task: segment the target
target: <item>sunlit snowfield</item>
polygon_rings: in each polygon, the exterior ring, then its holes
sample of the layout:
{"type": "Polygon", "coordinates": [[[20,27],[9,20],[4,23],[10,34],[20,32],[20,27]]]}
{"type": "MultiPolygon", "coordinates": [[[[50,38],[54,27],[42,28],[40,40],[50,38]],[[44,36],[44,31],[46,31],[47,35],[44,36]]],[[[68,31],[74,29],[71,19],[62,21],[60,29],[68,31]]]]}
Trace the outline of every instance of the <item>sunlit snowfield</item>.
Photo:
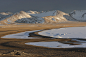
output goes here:
{"type": "Polygon", "coordinates": [[[64,39],[71,39],[71,41],[62,41],[64,42],[57,41],[43,42],[32,42],[26,43],[24,44],[30,45],[41,46],[51,48],[86,48],[86,43],[85,38],[86,40],[86,34],[85,36],[86,32],[86,27],[70,27],[66,28],[62,28],[56,29],[46,30],[39,32],[37,31],[41,31],[40,30],[30,31],[20,33],[8,35],[1,37],[4,38],[10,38],[23,39],[37,39],[34,37],[29,37],[29,34],[33,32],[37,32],[39,33],[37,34],[44,36],[52,37],[54,39],[55,38],[59,39],[58,38],[62,39],[66,38],[64,39]],[[71,43],[74,45],[69,44],[71,43]],[[74,41],[76,42],[73,42],[74,41]]]}

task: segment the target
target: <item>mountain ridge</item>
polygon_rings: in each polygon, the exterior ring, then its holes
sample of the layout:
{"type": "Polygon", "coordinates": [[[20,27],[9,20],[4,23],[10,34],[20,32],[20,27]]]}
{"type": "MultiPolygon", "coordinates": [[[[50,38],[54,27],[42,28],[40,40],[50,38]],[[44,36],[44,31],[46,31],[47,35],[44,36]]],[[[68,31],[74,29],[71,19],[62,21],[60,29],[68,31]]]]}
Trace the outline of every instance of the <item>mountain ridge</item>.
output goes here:
{"type": "MultiPolygon", "coordinates": [[[[32,24],[36,24],[36,23],[58,23],[58,22],[68,22],[68,21],[85,21],[85,18],[81,19],[79,17],[80,17],[80,15],[82,15],[83,17],[85,17],[86,10],[82,10],[81,12],[79,9],[78,11],[72,11],[71,13],[68,14],[58,10],[53,10],[53,11],[41,11],[41,12],[38,12],[38,11],[27,11],[26,13],[25,11],[20,11],[20,12],[18,12],[11,15],[12,15],[6,18],[5,18],[2,20],[0,22],[1,24],[12,24],[12,23],[32,23],[32,24]],[[80,14],[81,13],[81,14],[80,14]],[[78,19],[79,18],[79,19],[78,19]]],[[[6,13],[1,13],[7,15],[6,13]]]]}

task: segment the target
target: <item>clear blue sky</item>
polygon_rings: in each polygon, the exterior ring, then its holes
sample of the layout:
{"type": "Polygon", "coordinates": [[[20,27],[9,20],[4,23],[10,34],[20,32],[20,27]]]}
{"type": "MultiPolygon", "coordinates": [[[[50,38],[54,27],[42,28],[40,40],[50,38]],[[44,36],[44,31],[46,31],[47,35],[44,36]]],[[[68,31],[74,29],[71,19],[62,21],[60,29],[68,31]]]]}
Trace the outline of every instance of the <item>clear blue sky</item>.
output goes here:
{"type": "Polygon", "coordinates": [[[22,10],[26,11],[31,10],[35,10],[39,11],[46,10],[44,11],[49,10],[60,10],[64,12],[70,12],[74,10],[86,10],[86,0],[0,0],[0,12],[5,11],[17,12],[22,10]]]}

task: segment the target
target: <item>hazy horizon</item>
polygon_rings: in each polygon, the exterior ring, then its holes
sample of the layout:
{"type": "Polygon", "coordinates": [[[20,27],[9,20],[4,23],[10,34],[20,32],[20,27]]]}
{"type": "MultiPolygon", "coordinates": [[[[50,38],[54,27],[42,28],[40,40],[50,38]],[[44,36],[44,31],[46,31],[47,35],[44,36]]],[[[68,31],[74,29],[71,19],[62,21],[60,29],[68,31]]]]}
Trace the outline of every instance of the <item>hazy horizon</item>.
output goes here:
{"type": "Polygon", "coordinates": [[[54,10],[58,10],[68,13],[74,10],[86,10],[85,5],[86,5],[85,1],[86,3],[86,0],[0,0],[0,12],[10,11],[11,12],[18,12],[23,10],[26,11],[32,10],[41,11],[54,10]]]}

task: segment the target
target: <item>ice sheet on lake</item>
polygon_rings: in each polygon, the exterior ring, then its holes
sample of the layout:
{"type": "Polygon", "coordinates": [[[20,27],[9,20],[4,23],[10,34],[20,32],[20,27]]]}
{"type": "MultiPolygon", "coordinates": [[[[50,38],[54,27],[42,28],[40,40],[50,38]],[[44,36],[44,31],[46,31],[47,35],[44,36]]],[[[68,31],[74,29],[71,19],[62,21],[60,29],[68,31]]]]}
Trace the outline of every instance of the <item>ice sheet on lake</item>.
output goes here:
{"type": "Polygon", "coordinates": [[[85,38],[86,40],[86,27],[68,27],[70,28],[65,28],[55,29],[47,30],[37,33],[44,36],[48,36],[56,38],[83,38],[84,39],[85,38]]]}
{"type": "Polygon", "coordinates": [[[65,44],[58,42],[29,42],[24,44],[28,45],[32,45],[45,47],[52,48],[86,48],[86,43],[82,43],[79,45],[73,45],[65,44]]]}
{"type": "Polygon", "coordinates": [[[39,31],[41,30],[37,30],[33,31],[28,31],[19,33],[7,35],[0,38],[10,38],[23,39],[37,39],[34,37],[28,37],[30,33],[39,31]]]}

